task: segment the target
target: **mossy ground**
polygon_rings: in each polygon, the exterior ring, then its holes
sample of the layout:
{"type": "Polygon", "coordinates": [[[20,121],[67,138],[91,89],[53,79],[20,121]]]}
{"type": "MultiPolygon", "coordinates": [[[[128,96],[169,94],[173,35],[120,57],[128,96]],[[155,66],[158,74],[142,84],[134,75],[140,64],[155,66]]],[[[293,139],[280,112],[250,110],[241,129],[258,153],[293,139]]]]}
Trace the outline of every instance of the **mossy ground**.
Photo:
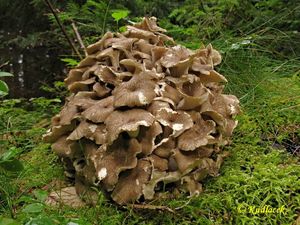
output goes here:
{"type": "Polygon", "coordinates": [[[234,133],[232,143],[224,148],[231,153],[225,161],[218,177],[205,179],[204,184],[204,192],[197,197],[189,199],[185,196],[179,196],[171,199],[162,197],[150,204],[167,206],[175,210],[174,214],[166,211],[143,209],[138,209],[120,207],[107,200],[99,192],[99,200],[96,207],[85,207],[77,210],[64,206],[55,208],[44,205],[43,201],[48,191],[53,186],[58,187],[64,180],[63,170],[55,155],[50,151],[50,145],[42,142],[41,137],[46,130],[52,115],[59,111],[60,105],[56,100],[36,99],[28,103],[18,100],[10,100],[1,102],[0,115],[0,154],[10,148],[18,148],[20,152],[20,159],[24,165],[24,170],[18,174],[0,172],[0,199],[1,203],[0,214],[0,224],[130,224],[267,224],[294,224],[300,216],[300,158],[299,154],[300,124],[300,88],[299,59],[294,60],[288,59],[280,61],[264,55],[258,51],[251,49],[228,50],[222,45],[226,52],[223,65],[218,69],[230,80],[225,92],[237,95],[241,100],[243,113],[238,116],[239,124],[234,133]],[[284,212],[266,213],[256,213],[254,207],[259,208],[265,206],[276,208],[282,208],[284,212]]]}

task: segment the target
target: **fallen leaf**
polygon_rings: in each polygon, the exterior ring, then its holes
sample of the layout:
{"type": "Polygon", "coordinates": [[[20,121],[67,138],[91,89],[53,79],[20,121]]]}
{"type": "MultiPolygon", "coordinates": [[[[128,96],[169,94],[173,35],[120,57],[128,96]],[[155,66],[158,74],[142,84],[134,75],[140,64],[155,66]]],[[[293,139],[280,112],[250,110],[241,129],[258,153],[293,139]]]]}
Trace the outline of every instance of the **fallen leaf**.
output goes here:
{"type": "Polygon", "coordinates": [[[57,206],[61,204],[66,205],[71,207],[76,208],[82,207],[86,205],[80,198],[77,194],[75,188],[76,187],[66,187],[56,191],[51,192],[45,202],[46,205],[55,206],[57,206]]]}

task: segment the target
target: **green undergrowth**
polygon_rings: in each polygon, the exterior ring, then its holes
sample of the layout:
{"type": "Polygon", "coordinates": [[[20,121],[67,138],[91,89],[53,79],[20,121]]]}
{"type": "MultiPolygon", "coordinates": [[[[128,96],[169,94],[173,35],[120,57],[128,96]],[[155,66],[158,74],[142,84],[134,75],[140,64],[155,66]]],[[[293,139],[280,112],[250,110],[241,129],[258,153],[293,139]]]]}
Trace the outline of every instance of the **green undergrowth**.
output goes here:
{"type": "Polygon", "coordinates": [[[240,97],[243,113],[237,117],[239,124],[234,133],[232,143],[224,148],[231,153],[223,164],[219,176],[214,178],[208,178],[203,182],[204,191],[198,197],[188,198],[182,195],[172,198],[164,196],[150,203],[154,205],[166,206],[174,210],[175,214],[164,210],[138,209],[117,206],[107,199],[100,193],[97,207],[85,207],[75,210],[66,206],[52,207],[44,205],[44,200],[47,193],[64,185],[64,180],[63,170],[57,158],[50,150],[50,145],[42,142],[41,137],[49,127],[51,116],[60,111],[61,103],[56,99],[52,100],[40,98],[27,102],[23,100],[8,100],[0,102],[0,154],[12,148],[19,149],[18,159],[23,163],[24,169],[18,173],[0,171],[0,224],[125,224],[248,224],[293,224],[300,214],[300,175],[299,157],[293,151],[293,146],[299,146],[300,126],[300,90],[299,59],[275,59],[269,55],[263,54],[252,46],[237,47],[233,45],[241,41],[215,44],[223,51],[224,61],[217,70],[225,74],[229,82],[225,91],[240,97]],[[283,210],[277,213],[256,213],[255,208],[265,207],[283,210]],[[287,140],[291,144],[286,146],[287,140]]]}

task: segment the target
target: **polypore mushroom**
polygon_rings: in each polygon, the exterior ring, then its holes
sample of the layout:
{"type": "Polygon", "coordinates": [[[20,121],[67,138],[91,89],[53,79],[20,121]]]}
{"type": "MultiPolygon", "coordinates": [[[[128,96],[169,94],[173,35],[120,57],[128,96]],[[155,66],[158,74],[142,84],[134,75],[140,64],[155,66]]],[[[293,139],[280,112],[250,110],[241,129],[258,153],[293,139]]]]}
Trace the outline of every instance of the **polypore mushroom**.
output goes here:
{"type": "Polygon", "coordinates": [[[229,137],[237,123],[234,118],[240,111],[238,99],[234,96],[222,94],[227,79],[213,68],[221,62],[221,55],[210,45],[193,51],[177,44],[169,37],[164,34],[165,30],[157,26],[155,17],[144,18],[142,22],[127,27],[127,31],[121,34],[108,32],[97,42],[87,47],[88,56],[69,72],[65,84],[72,93],[59,114],[53,117],[51,130],[44,136],[44,140],[52,143],[52,149],[61,159],[64,165],[66,176],[75,180],[76,191],[86,202],[97,204],[97,189],[111,196],[112,200],[119,204],[124,204],[150,200],[156,197],[155,193],[165,190],[162,185],[170,183],[177,190],[187,192],[192,196],[198,195],[202,190],[203,178],[210,176],[218,176],[220,167],[227,153],[222,151],[222,146],[229,143],[229,137]]]}

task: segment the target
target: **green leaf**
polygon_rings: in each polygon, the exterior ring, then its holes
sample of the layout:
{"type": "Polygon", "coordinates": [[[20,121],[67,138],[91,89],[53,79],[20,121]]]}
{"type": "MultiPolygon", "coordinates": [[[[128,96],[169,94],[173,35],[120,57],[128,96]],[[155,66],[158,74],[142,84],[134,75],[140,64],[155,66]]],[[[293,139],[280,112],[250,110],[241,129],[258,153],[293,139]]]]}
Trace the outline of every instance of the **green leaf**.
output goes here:
{"type": "Polygon", "coordinates": [[[25,207],[22,211],[22,212],[29,213],[37,213],[41,212],[44,208],[44,205],[40,203],[32,203],[34,204],[30,204],[25,207]]]}
{"type": "Polygon", "coordinates": [[[33,193],[37,200],[41,202],[44,202],[48,196],[48,192],[44,190],[35,190],[33,193]]]}
{"type": "Polygon", "coordinates": [[[0,217],[0,225],[19,225],[21,224],[16,221],[10,218],[0,217]]]}
{"type": "Polygon", "coordinates": [[[56,222],[52,219],[43,215],[40,215],[36,218],[31,218],[30,221],[29,221],[24,225],[50,225],[57,224],[57,222],[56,222]]]}
{"type": "Polygon", "coordinates": [[[28,196],[24,195],[22,196],[14,202],[19,203],[28,203],[26,204],[32,203],[37,201],[31,197],[33,196],[28,196]]]}
{"type": "Polygon", "coordinates": [[[0,72],[0,77],[12,77],[13,75],[13,74],[6,72],[0,72]]]}
{"type": "Polygon", "coordinates": [[[0,80],[0,94],[2,92],[6,94],[8,93],[9,89],[7,85],[4,81],[0,80]]]}
{"type": "Polygon", "coordinates": [[[126,26],[121,26],[119,29],[120,32],[125,32],[127,30],[126,26]]]}
{"type": "Polygon", "coordinates": [[[18,172],[23,170],[24,169],[23,165],[20,161],[16,159],[11,159],[13,160],[4,161],[0,161],[0,167],[1,167],[6,170],[12,172],[18,172]]]}
{"type": "Polygon", "coordinates": [[[76,60],[71,58],[63,58],[60,60],[64,62],[68,65],[67,66],[73,67],[78,65],[80,63],[76,60]]]}
{"type": "Polygon", "coordinates": [[[11,147],[10,149],[9,147],[9,150],[5,152],[0,156],[0,160],[3,161],[11,160],[12,159],[19,155],[21,152],[21,150],[15,147],[11,147]]]}
{"type": "Polygon", "coordinates": [[[0,97],[3,97],[7,95],[9,93],[1,91],[0,92],[0,97]]]}
{"type": "Polygon", "coordinates": [[[112,14],[112,16],[116,22],[117,22],[122,19],[127,17],[129,13],[129,11],[127,10],[115,10],[112,14]]]}

